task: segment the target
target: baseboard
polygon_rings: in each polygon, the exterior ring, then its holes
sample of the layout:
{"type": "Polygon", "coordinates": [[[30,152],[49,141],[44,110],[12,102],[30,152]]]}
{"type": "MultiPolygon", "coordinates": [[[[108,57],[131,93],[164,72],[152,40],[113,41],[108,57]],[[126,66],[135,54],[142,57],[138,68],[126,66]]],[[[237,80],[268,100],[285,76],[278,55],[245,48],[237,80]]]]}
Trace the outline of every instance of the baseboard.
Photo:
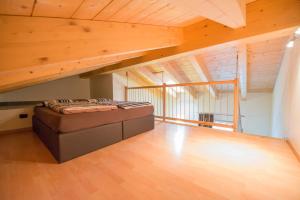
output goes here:
{"type": "Polygon", "coordinates": [[[291,143],[287,138],[286,141],[289,146],[296,157],[299,162],[300,162],[300,155],[295,149],[291,143]]]}
{"type": "Polygon", "coordinates": [[[8,130],[0,131],[0,135],[5,134],[11,134],[24,132],[28,131],[32,131],[32,127],[27,127],[25,128],[16,129],[8,130]]]}

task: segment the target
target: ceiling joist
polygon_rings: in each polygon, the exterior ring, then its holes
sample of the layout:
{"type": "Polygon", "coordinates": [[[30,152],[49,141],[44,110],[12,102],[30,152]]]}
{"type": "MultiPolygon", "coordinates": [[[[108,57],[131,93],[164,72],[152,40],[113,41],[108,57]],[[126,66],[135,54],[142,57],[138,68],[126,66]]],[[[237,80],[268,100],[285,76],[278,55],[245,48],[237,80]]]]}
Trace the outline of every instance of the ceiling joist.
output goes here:
{"type": "MultiPolygon", "coordinates": [[[[203,82],[208,82],[212,81],[212,80],[209,73],[207,68],[205,64],[200,57],[201,56],[193,57],[195,56],[190,56],[189,59],[198,76],[202,83],[203,82]]],[[[215,88],[212,86],[207,85],[206,87],[208,91],[209,91],[212,96],[216,96],[217,93],[215,88]]]]}
{"type": "Polygon", "coordinates": [[[233,0],[224,4],[224,1],[218,0],[191,1],[185,2],[178,0],[168,0],[148,2],[149,8],[154,9],[150,12],[147,6],[136,1],[104,1],[98,5],[98,1],[89,0],[79,1],[65,1],[61,3],[52,0],[47,8],[46,1],[37,1],[31,0],[12,3],[8,0],[2,0],[0,4],[0,91],[9,90],[45,81],[94,70],[81,76],[86,78],[101,73],[107,73],[118,70],[166,61],[184,56],[192,56],[200,53],[205,50],[232,45],[242,44],[262,38],[276,37],[300,25],[300,5],[297,0],[258,0],[246,5],[244,0],[233,0]],[[207,18],[195,24],[182,28],[146,25],[141,25],[154,22],[158,25],[175,25],[166,23],[179,21],[184,17],[187,21],[199,17],[195,12],[207,18]],[[92,6],[94,10],[87,13],[83,11],[92,6]],[[11,80],[6,79],[7,74],[13,74],[11,80]],[[130,12],[126,13],[126,8],[130,8],[130,12]],[[156,12],[155,8],[163,8],[156,12]],[[243,27],[246,18],[246,27],[243,27]],[[138,52],[140,55],[132,56],[138,52]],[[161,16],[165,21],[160,21],[161,16]],[[108,22],[116,20],[120,22],[108,22]]]}
{"type": "Polygon", "coordinates": [[[139,57],[143,54],[139,53],[135,53],[133,54],[127,54],[118,56],[104,57],[100,57],[85,59],[78,60],[74,61],[43,65],[27,68],[23,68],[15,70],[0,72],[0,91],[3,92],[11,90],[29,86],[53,80],[83,73],[88,71],[95,70],[102,67],[106,65],[112,64],[128,59],[136,57],[139,57]]]}
{"type": "Polygon", "coordinates": [[[64,74],[71,70],[76,70],[78,65],[87,69],[82,72],[98,68],[104,64],[111,64],[121,60],[120,58],[127,59],[129,54],[135,54],[150,50],[175,46],[182,42],[182,31],[178,28],[131,24],[82,20],[76,20],[49,18],[32,17],[0,16],[0,75],[1,79],[0,88],[15,88],[11,85],[18,86],[18,81],[21,85],[25,78],[38,79],[46,75],[64,74]],[[15,75],[10,80],[2,79],[8,73],[13,73],[22,71],[24,77],[20,81],[19,76],[15,75]],[[45,70],[46,68],[50,71],[45,70]]]}
{"type": "Polygon", "coordinates": [[[159,85],[163,84],[162,79],[162,77],[158,77],[157,74],[156,74],[149,69],[149,67],[145,66],[144,67],[140,67],[135,69],[137,71],[141,74],[146,78],[150,80],[155,84],[153,85],[159,85]]]}
{"type": "MultiPolygon", "coordinates": [[[[108,66],[101,70],[101,73],[111,72],[115,70],[119,70],[123,68],[134,67],[160,62],[164,62],[170,60],[183,56],[192,55],[199,53],[205,49],[216,48],[223,46],[243,43],[247,43],[247,41],[253,41],[260,40],[259,38],[277,37],[289,33],[298,26],[300,25],[300,14],[299,16],[300,4],[295,0],[279,0],[273,1],[263,0],[259,0],[247,5],[247,26],[241,28],[233,29],[224,26],[218,23],[209,20],[205,20],[193,25],[184,28],[184,38],[185,42],[180,46],[150,51],[145,55],[137,59],[131,59],[130,62],[122,62],[117,65],[112,66],[108,66]]],[[[84,74],[87,78],[89,74],[84,74]]],[[[94,72],[89,73],[94,74],[94,72]]]]}
{"type": "Polygon", "coordinates": [[[130,70],[126,73],[128,73],[128,77],[131,79],[132,79],[137,83],[140,85],[144,86],[155,85],[155,83],[142,75],[141,73],[135,70],[130,70]]]}
{"type": "MultiPolygon", "coordinates": [[[[169,61],[171,62],[162,63],[162,67],[163,71],[167,73],[168,76],[172,77],[172,79],[176,81],[178,83],[187,83],[191,82],[189,78],[187,77],[185,73],[180,73],[180,68],[179,64],[175,61],[169,61]]],[[[193,87],[183,87],[183,89],[187,91],[191,96],[195,98],[197,97],[197,93],[199,92],[197,87],[191,86],[193,87]]]]}

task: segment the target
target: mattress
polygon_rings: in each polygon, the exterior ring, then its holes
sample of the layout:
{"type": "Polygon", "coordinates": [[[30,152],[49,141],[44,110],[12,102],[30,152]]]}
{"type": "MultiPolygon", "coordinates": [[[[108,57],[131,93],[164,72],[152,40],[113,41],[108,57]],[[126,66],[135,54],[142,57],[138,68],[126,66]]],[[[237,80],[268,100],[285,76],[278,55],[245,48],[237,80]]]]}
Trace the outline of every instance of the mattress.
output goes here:
{"type": "Polygon", "coordinates": [[[139,107],[130,109],[117,109],[108,111],[104,111],[85,113],[79,113],[66,115],[55,112],[46,107],[35,107],[34,111],[34,115],[46,125],[53,130],[58,133],[65,133],[99,126],[118,122],[137,118],[144,117],[149,115],[153,115],[154,110],[153,106],[147,106],[143,107],[139,107]]]}

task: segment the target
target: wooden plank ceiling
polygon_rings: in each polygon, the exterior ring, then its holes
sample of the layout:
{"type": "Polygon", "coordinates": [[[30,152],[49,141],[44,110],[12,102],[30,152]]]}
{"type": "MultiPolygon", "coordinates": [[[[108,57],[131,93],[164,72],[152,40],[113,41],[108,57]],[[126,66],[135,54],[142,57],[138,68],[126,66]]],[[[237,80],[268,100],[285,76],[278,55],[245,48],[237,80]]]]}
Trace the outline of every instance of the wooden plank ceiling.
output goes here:
{"type": "MultiPolygon", "coordinates": [[[[145,72],[147,68],[154,73],[153,66],[158,65],[160,71],[173,74],[177,78],[173,78],[174,82],[192,82],[211,81],[232,80],[240,76],[238,72],[239,65],[238,62],[238,46],[222,47],[224,48],[219,47],[216,49],[203,52],[194,56],[197,59],[201,59],[201,62],[198,67],[200,67],[202,71],[208,70],[208,74],[205,74],[205,77],[199,75],[189,55],[187,56],[165,62],[161,62],[148,66],[136,67],[136,71],[147,77],[150,74],[145,72]],[[171,65],[173,70],[169,70],[171,65]]],[[[252,92],[268,92],[272,91],[274,86],[284,52],[286,44],[290,36],[284,36],[273,39],[249,43],[246,44],[247,50],[247,87],[247,91],[252,92]]],[[[229,88],[218,88],[222,90],[226,90],[229,88]]]]}
{"type": "Polygon", "coordinates": [[[248,65],[249,70],[248,87],[250,91],[271,90],[273,89],[283,56],[289,36],[277,38],[276,39],[268,40],[260,42],[252,43],[248,45],[248,65]]]}
{"type": "MultiPolygon", "coordinates": [[[[108,21],[132,23],[147,24],[169,26],[184,26],[208,18],[214,20],[232,27],[237,27],[245,24],[243,18],[236,18],[235,12],[238,10],[240,16],[244,15],[243,11],[236,7],[242,7],[245,5],[239,1],[226,2],[226,4],[221,4],[216,0],[185,1],[177,0],[21,0],[17,1],[7,0],[0,0],[0,14],[29,16],[42,17],[53,17],[60,18],[93,20],[108,21]]],[[[247,0],[247,3],[253,2],[253,0],[247,0]]]]}
{"type": "MultiPolygon", "coordinates": [[[[271,2],[267,0],[229,0],[225,2],[218,0],[192,0],[188,1],[176,0],[0,0],[0,92],[27,86],[72,75],[86,73],[81,76],[86,77],[101,73],[140,66],[158,65],[170,70],[177,69],[176,75],[169,75],[185,81],[229,79],[235,76],[235,70],[236,59],[229,59],[235,56],[239,44],[249,44],[248,51],[257,57],[242,56],[250,60],[243,59],[243,63],[249,62],[249,69],[258,70],[257,58],[262,45],[258,44],[263,40],[253,42],[251,39],[267,34],[279,36],[286,36],[300,24],[300,17],[299,13],[300,5],[297,0],[275,0],[271,2]],[[186,73],[180,77],[180,73],[186,73]]],[[[244,77],[243,88],[257,89],[257,73],[250,70],[248,82],[244,77]]],[[[264,88],[271,88],[272,78],[264,84],[264,88]]],[[[244,76],[245,72],[238,74],[244,76]]],[[[274,70],[270,66],[269,71],[274,70]]]]}

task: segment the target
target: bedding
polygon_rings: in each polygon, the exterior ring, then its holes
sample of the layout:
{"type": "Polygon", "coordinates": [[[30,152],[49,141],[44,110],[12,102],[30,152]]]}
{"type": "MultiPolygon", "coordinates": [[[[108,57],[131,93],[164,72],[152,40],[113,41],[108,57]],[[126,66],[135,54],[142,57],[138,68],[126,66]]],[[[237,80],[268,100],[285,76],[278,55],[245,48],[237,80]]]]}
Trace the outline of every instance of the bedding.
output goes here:
{"type": "Polygon", "coordinates": [[[110,110],[117,109],[117,106],[111,105],[100,105],[98,104],[81,103],[77,104],[69,104],[65,105],[65,104],[54,105],[50,105],[49,108],[59,113],[66,114],[71,114],[89,112],[106,111],[110,110]]]}
{"type": "Polygon", "coordinates": [[[69,99],[59,99],[55,100],[49,100],[44,102],[44,105],[54,111],[59,113],[66,114],[71,114],[89,112],[106,111],[110,110],[117,109],[117,106],[112,104],[106,104],[106,105],[98,103],[98,100],[94,99],[73,99],[75,100],[69,99]]]}
{"type": "Polygon", "coordinates": [[[116,104],[119,108],[126,109],[130,109],[139,107],[152,106],[151,103],[147,102],[130,102],[124,101],[122,102],[117,102],[116,104]]]}
{"type": "Polygon", "coordinates": [[[124,109],[130,109],[140,107],[151,106],[151,103],[147,102],[137,102],[119,101],[115,101],[108,99],[104,98],[101,98],[97,99],[63,99],[49,100],[44,102],[44,105],[54,111],[59,113],[66,114],[71,114],[89,112],[105,111],[112,110],[119,108],[124,109]]]}

